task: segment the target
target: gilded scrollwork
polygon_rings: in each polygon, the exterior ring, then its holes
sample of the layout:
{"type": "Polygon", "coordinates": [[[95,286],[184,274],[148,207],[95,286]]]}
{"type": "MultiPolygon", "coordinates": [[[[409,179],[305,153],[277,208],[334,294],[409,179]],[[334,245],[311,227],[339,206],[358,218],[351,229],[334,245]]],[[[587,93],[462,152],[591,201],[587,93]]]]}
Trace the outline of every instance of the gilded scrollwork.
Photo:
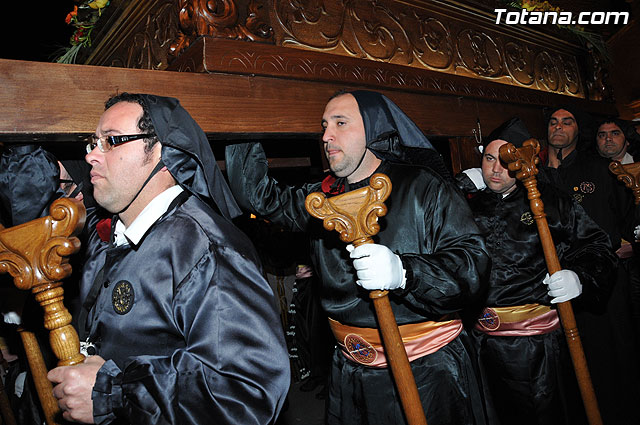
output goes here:
{"type": "Polygon", "coordinates": [[[506,84],[537,89],[543,91],[585,97],[576,57],[566,52],[556,53],[551,43],[547,46],[505,33],[489,27],[449,15],[443,5],[433,6],[423,3],[414,4],[360,0],[345,2],[334,0],[274,0],[272,14],[276,44],[415,67],[495,81],[506,84]]]}

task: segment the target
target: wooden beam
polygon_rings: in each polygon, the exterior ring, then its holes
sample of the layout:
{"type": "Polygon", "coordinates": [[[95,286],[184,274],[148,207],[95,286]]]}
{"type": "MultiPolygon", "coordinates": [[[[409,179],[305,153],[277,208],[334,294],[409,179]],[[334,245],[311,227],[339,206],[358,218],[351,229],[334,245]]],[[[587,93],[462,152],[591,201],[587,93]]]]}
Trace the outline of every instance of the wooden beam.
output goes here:
{"type": "MultiPolygon", "coordinates": [[[[339,88],[362,88],[361,85],[334,82],[304,81],[279,77],[220,73],[192,73],[21,61],[0,59],[0,142],[74,140],[93,132],[109,96],[124,91],[149,93],[177,97],[211,139],[240,136],[250,138],[299,135],[307,137],[320,132],[320,121],[327,99],[339,88]]],[[[510,117],[518,115],[527,124],[531,133],[537,138],[544,129],[541,105],[521,104],[516,101],[490,101],[459,96],[417,92],[409,90],[388,90],[378,89],[397,103],[427,135],[437,135],[471,137],[479,118],[485,134],[510,117]]]]}

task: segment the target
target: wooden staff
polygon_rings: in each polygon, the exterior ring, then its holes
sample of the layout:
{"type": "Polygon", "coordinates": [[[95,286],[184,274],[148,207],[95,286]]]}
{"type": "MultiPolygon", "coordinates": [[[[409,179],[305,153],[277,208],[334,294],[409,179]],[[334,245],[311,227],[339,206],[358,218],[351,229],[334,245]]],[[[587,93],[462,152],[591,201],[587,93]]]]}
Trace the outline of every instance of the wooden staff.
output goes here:
{"type": "MultiPolygon", "coordinates": [[[[386,175],[378,173],[371,177],[369,186],[351,192],[328,198],[321,192],[315,192],[308,195],[305,204],[306,209],[312,216],[323,220],[324,229],[339,231],[342,242],[351,243],[356,247],[368,243],[373,243],[371,237],[379,232],[378,217],[386,215],[387,210],[384,202],[391,193],[391,182],[386,175]]],[[[375,290],[370,293],[375,309],[383,340],[385,353],[398,389],[402,405],[409,425],[427,425],[426,419],[415,381],[408,358],[388,297],[388,291],[375,290]]]]}
{"type": "MultiPolygon", "coordinates": [[[[549,228],[544,210],[544,206],[537,187],[536,175],[538,171],[535,165],[540,161],[537,155],[541,148],[537,140],[530,139],[525,141],[522,148],[515,148],[514,144],[508,143],[500,147],[500,158],[507,163],[510,171],[515,171],[517,180],[522,181],[527,191],[531,209],[536,222],[549,274],[552,275],[561,269],[555,246],[549,228]]],[[[573,363],[587,417],[590,425],[603,425],[587,365],[572,307],[570,301],[557,303],[558,313],[563,327],[573,363]]]]}
{"type": "MultiPolygon", "coordinates": [[[[14,283],[19,289],[30,290],[44,310],[44,327],[49,330],[50,344],[60,366],[74,365],[83,362],[84,357],[79,350],[79,339],[75,330],[71,325],[71,316],[63,303],[63,295],[62,280],[71,274],[71,267],[68,262],[68,256],[78,251],[80,247],[80,241],[75,237],[83,228],[85,220],[85,209],[82,203],[68,198],[61,198],[52,203],[49,216],[38,219],[0,231],[0,273],[8,272],[14,279],[14,283]]],[[[57,403],[53,398],[52,392],[46,389],[38,392],[48,425],[54,423],[53,418],[59,414],[57,403]]],[[[46,370],[39,367],[31,370],[37,388],[45,388],[51,385],[46,377],[46,370]]],[[[40,350],[26,334],[22,336],[26,341],[25,348],[30,365],[32,360],[42,356],[40,350]]]]}

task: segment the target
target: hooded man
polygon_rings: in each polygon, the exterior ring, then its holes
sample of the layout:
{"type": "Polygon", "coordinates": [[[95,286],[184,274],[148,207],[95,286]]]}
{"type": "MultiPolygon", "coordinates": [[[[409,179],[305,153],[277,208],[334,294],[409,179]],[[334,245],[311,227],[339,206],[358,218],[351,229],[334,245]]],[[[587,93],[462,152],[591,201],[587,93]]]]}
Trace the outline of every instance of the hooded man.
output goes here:
{"type": "Polygon", "coordinates": [[[206,135],[176,99],[144,94],[123,93],[109,100],[87,148],[86,160],[91,166],[91,180],[95,202],[113,215],[110,238],[105,242],[91,225],[81,284],[82,309],[78,318],[78,331],[87,358],[82,364],[55,368],[48,373],[65,419],[84,423],[179,424],[274,424],[286,396],[290,380],[288,356],[271,289],[263,277],[256,252],[247,237],[230,222],[240,212],[213,157],[206,135]]]}
{"type": "MultiPolygon", "coordinates": [[[[596,153],[593,148],[594,133],[589,130],[594,120],[580,109],[569,106],[549,108],[547,115],[548,161],[541,168],[541,178],[560,190],[572,195],[585,211],[609,236],[614,249],[618,250],[624,242],[633,240],[634,206],[632,194],[608,169],[609,160],[596,153]]],[[[576,319],[604,423],[631,424],[640,422],[640,414],[634,404],[637,400],[637,382],[640,378],[640,369],[636,361],[640,342],[632,324],[630,298],[629,273],[619,262],[614,280],[613,291],[601,315],[586,311],[576,311],[576,319]]]]}
{"type": "Polygon", "coordinates": [[[476,223],[485,237],[492,262],[488,290],[478,309],[479,313],[471,332],[476,348],[490,424],[557,424],[578,425],[586,421],[564,335],[554,304],[571,300],[575,308],[601,310],[611,290],[611,276],[616,264],[616,258],[607,236],[571,197],[548,185],[538,184],[551,234],[563,269],[549,277],[542,246],[526,190],[500,160],[499,149],[509,142],[518,148],[531,137],[524,123],[518,118],[512,118],[494,130],[483,142],[481,173],[485,188],[469,197],[469,203],[476,223]]]}
{"type": "Polygon", "coordinates": [[[232,189],[242,207],[287,229],[309,232],[312,261],[322,286],[321,301],[338,344],[333,355],[327,406],[328,424],[406,424],[397,392],[381,344],[375,312],[368,295],[370,290],[383,289],[391,291],[389,298],[402,337],[414,336],[408,355],[429,425],[484,423],[479,390],[465,342],[468,338],[456,313],[470,304],[483,288],[482,277],[489,262],[484,245],[464,200],[453,185],[441,158],[418,128],[392,101],[375,91],[338,92],[327,104],[322,119],[324,150],[332,172],[323,182],[293,187],[280,184],[268,176],[268,167],[264,152],[259,144],[229,145],[226,152],[227,171],[232,189]],[[336,232],[329,232],[305,210],[305,197],[312,192],[323,191],[329,195],[350,191],[368,185],[370,176],[376,172],[385,173],[394,187],[386,202],[387,214],[380,218],[381,231],[374,237],[376,243],[364,245],[348,251],[336,232]],[[366,352],[352,348],[353,341],[369,348],[366,352]],[[421,165],[408,164],[413,159],[425,162],[421,165]]]}

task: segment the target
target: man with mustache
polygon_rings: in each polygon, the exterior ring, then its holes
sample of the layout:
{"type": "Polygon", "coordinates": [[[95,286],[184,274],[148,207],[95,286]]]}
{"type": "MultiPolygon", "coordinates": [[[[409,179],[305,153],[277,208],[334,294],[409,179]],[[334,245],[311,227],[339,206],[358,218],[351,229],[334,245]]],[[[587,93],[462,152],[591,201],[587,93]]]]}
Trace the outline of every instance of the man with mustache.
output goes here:
{"type": "Polygon", "coordinates": [[[324,181],[295,187],[279,183],[268,175],[268,167],[263,148],[258,143],[229,145],[226,152],[227,171],[233,192],[242,207],[287,229],[309,232],[314,267],[322,284],[322,302],[338,344],[333,356],[327,407],[327,423],[332,424],[406,424],[405,418],[380,339],[376,317],[369,295],[370,290],[390,290],[389,300],[407,348],[409,357],[428,424],[485,424],[479,389],[467,348],[468,337],[458,316],[483,291],[488,259],[484,244],[464,199],[454,186],[440,156],[417,126],[387,97],[375,91],[338,92],[326,105],[322,118],[322,138],[331,173],[324,181]],[[305,198],[310,192],[323,191],[329,196],[368,186],[370,176],[376,172],[385,173],[394,186],[386,202],[387,214],[379,219],[381,230],[374,238],[375,243],[346,249],[337,232],[329,232],[305,210],[305,198]]]}
{"type": "MultiPolygon", "coordinates": [[[[290,381],[289,363],[281,324],[269,284],[264,279],[258,257],[249,239],[230,221],[241,213],[218,167],[205,134],[177,99],[146,94],[122,93],[108,100],[94,135],[90,137],[86,148],[94,200],[113,217],[108,241],[103,241],[95,228],[93,213],[86,220],[90,232],[81,283],[82,308],[76,324],[86,357],[82,364],[54,368],[47,376],[54,385],[53,391],[65,419],[83,423],[154,424],[274,424],[283,405],[290,381]]],[[[16,161],[29,165],[28,157],[16,161]]]]}

